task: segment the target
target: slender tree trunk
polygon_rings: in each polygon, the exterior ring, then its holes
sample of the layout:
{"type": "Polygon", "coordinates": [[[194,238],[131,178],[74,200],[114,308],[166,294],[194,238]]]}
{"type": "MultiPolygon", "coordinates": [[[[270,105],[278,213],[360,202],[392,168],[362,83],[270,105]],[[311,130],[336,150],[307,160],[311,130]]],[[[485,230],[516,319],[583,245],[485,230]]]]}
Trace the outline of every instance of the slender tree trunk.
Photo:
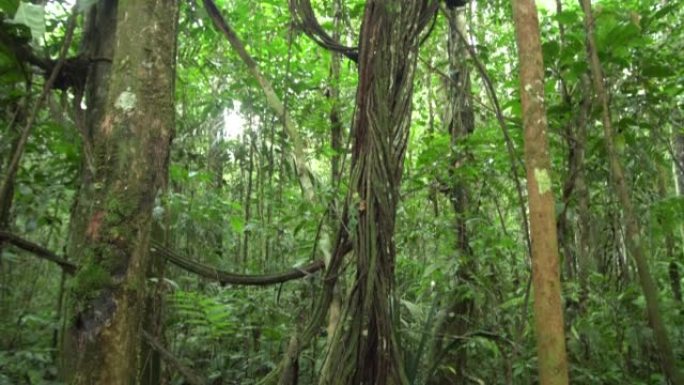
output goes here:
{"type": "MultiPolygon", "coordinates": [[[[425,80],[427,87],[428,120],[427,134],[430,138],[434,138],[435,128],[435,118],[436,114],[435,107],[435,99],[434,90],[432,84],[432,73],[426,71],[425,80]]],[[[428,198],[432,205],[433,214],[435,218],[439,218],[440,211],[438,195],[439,187],[437,183],[430,183],[428,198]]],[[[439,246],[438,239],[439,241],[439,233],[436,233],[434,241],[436,253],[439,246]]],[[[431,60],[427,63],[430,68],[434,67],[431,60]]],[[[426,256],[422,256],[424,264],[426,256]]]]}
{"type": "MultiPolygon", "coordinates": [[[[23,102],[20,101],[15,107],[15,111],[7,128],[7,137],[12,138],[9,154],[6,165],[6,169],[10,167],[12,155],[17,152],[17,147],[19,143],[19,133],[16,129],[17,125],[24,121],[23,113],[24,109],[23,102]]],[[[11,208],[13,201],[15,177],[13,176],[5,182],[8,183],[7,199],[0,200],[0,230],[10,230],[11,221],[11,208]]],[[[5,246],[4,242],[0,241],[0,287],[5,288],[14,287],[11,281],[11,261],[4,258],[4,254],[5,246]]],[[[11,313],[10,309],[10,303],[8,296],[9,290],[3,289],[0,292],[0,322],[11,322],[9,319],[11,313]]],[[[0,346],[5,347],[2,343],[0,346]]]]}
{"type": "Polygon", "coordinates": [[[684,195],[684,127],[678,127],[674,135],[674,154],[675,158],[674,160],[676,163],[674,167],[675,171],[676,178],[677,192],[678,195],[684,195]]]}
{"type": "Polygon", "coordinates": [[[350,209],[352,218],[353,247],[356,258],[356,280],[343,311],[344,317],[326,359],[320,382],[325,385],[350,385],[355,384],[394,385],[407,383],[402,356],[393,326],[397,302],[393,292],[395,247],[393,237],[397,204],[410,123],[413,83],[420,33],[434,10],[426,1],[376,0],[367,2],[360,37],[359,76],[356,105],[357,111],[352,130],[353,136],[350,209]]]}
{"type": "MultiPolygon", "coordinates": [[[[684,128],[678,127],[679,131],[675,133],[673,138],[674,144],[674,160],[675,180],[676,192],[679,197],[684,196],[684,128]]],[[[679,266],[676,260],[683,261],[684,259],[684,247],[680,246],[684,244],[684,226],[680,226],[680,241],[681,241],[678,253],[679,258],[678,260],[676,254],[672,256],[673,260],[669,265],[669,273],[675,299],[681,304],[682,302],[681,275],[679,266]]]]}
{"type": "Polygon", "coordinates": [[[590,0],[580,0],[585,15],[584,20],[586,32],[587,50],[594,88],[600,102],[606,147],[613,185],[621,205],[626,227],[626,248],[635,260],[640,283],[644,293],[649,321],[654,333],[654,338],[660,354],[662,367],[670,382],[676,385],[684,385],[684,377],[677,367],[676,360],[670,342],[665,325],[662,319],[658,301],[658,290],[650,270],[640,239],[640,227],[627,184],[625,173],[614,144],[614,134],[609,106],[608,95],[604,85],[603,71],[598,56],[594,35],[594,22],[590,0]]]}
{"type": "MultiPolygon", "coordinates": [[[[264,124],[260,129],[259,149],[256,153],[258,157],[257,177],[258,185],[258,209],[261,229],[268,229],[268,207],[270,203],[266,197],[267,167],[268,148],[266,139],[268,126],[264,124]]],[[[265,270],[269,261],[268,236],[263,230],[259,236],[261,248],[261,267],[265,270]]],[[[260,121],[265,123],[267,119],[266,111],[262,111],[260,115],[260,121]]]]}
{"type": "MultiPolygon", "coordinates": [[[[680,254],[676,247],[676,243],[675,238],[677,234],[673,231],[667,231],[664,236],[665,240],[665,246],[666,256],[671,259],[668,268],[671,289],[675,300],[680,303],[682,302],[682,295],[680,282],[681,278],[679,274],[678,267],[676,262],[680,254]]],[[[656,165],[658,169],[657,179],[658,183],[658,192],[660,199],[665,199],[668,197],[667,184],[669,180],[669,172],[660,164],[656,165]]]]}
{"type": "Polygon", "coordinates": [[[450,363],[455,370],[440,370],[429,382],[435,384],[466,384],[467,349],[465,344],[453,344],[449,343],[452,336],[465,335],[472,321],[473,310],[475,305],[472,297],[464,295],[463,287],[472,282],[472,276],[475,266],[470,245],[467,224],[468,214],[471,209],[469,188],[466,183],[457,176],[458,168],[469,162],[470,154],[463,144],[464,139],[474,131],[474,115],[472,103],[470,72],[467,65],[468,51],[461,36],[466,37],[466,7],[447,6],[445,13],[448,21],[449,28],[448,49],[450,78],[447,83],[447,100],[444,121],[451,140],[451,159],[449,170],[450,184],[446,190],[454,213],[454,230],[456,241],[455,245],[460,261],[456,279],[462,285],[454,290],[446,308],[437,322],[437,339],[432,359],[450,363]],[[444,351],[445,341],[450,350],[444,351]]]}
{"type": "Polygon", "coordinates": [[[591,253],[592,236],[591,229],[590,197],[586,179],[585,167],[586,157],[587,135],[587,127],[588,121],[591,111],[592,99],[590,90],[591,86],[589,77],[586,75],[582,77],[582,98],[576,124],[575,141],[576,161],[577,165],[576,174],[575,187],[577,198],[577,212],[578,216],[577,229],[578,233],[577,238],[578,273],[580,288],[580,310],[584,313],[589,290],[588,284],[590,273],[595,270],[595,262],[592,258],[591,253]]]}
{"type": "MultiPolygon", "coordinates": [[[[146,291],[145,306],[145,312],[143,318],[143,330],[158,341],[164,341],[164,290],[165,260],[157,256],[153,256],[151,263],[149,265],[149,270],[146,274],[146,278],[153,278],[156,280],[151,289],[146,291]]],[[[145,385],[157,385],[161,383],[162,369],[161,363],[162,359],[160,352],[143,339],[141,339],[140,384],[145,385]]],[[[165,218],[155,218],[152,225],[151,238],[155,241],[163,244],[168,247],[168,238],[165,224],[161,225],[165,218]]],[[[167,183],[166,179],[161,191],[166,192],[167,183]]],[[[164,217],[168,218],[168,213],[164,217]]]]}
{"type": "MultiPolygon", "coordinates": [[[[12,175],[8,175],[5,183],[7,183],[7,193],[4,199],[0,199],[0,229],[4,230],[9,229],[10,221],[10,216],[13,199],[16,174],[12,175]]],[[[8,128],[8,136],[15,135],[11,142],[12,143],[11,148],[10,155],[15,153],[18,151],[17,147],[19,144],[19,139],[18,134],[14,132],[13,127],[8,128]]],[[[16,107],[17,111],[15,114],[15,122],[23,122],[21,110],[23,110],[20,104],[16,107]]],[[[11,155],[7,162],[6,169],[9,169],[11,161],[11,155]]],[[[4,248],[1,242],[0,244],[0,256],[4,248]]]]}
{"type": "MultiPolygon", "coordinates": [[[[105,113],[109,88],[109,84],[116,33],[117,0],[103,0],[91,8],[85,18],[84,25],[84,33],[81,49],[84,55],[103,60],[96,60],[89,66],[85,91],[85,100],[88,107],[85,113],[85,119],[81,122],[84,127],[79,127],[83,143],[80,182],[79,189],[90,189],[93,182],[94,172],[86,147],[91,147],[95,136],[97,136],[105,113]]],[[[67,245],[67,255],[75,255],[83,248],[85,239],[82,235],[86,230],[90,213],[89,208],[90,202],[80,202],[80,192],[76,197],[71,212],[67,245]]]]}
{"type": "Polygon", "coordinates": [[[247,269],[247,265],[249,258],[249,249],[250,233],[251,231],[248,226],[251,219],[251,204],[253,180],[254,157],[255,139],[255,134],[252,130],[251,123],[251,115],[250,120],[249,129],[245,136],[246,144],[249,149],[248,159],[247,179],[247,187],[243,203],[245,208],[244,219],[245,226],[243,242],[242,259],[243,269],[247,269]]]}
{"type": "MultiPolygon", "coordinates": [[[[564,124],[563,129],[568,151],[567,164],[567,175],[563,185],[561,200],[563,208],[558,217],[557,225],[559,242],[562,252],[565,267],[564,274],[569,279],[574,278],[577,268],[577,256],[572,247],[573,239],[573,234],[571,225],[569,222],[567,213],[573,193],[576,189],[577,176],[579,169],[582,165],[578,158],[578,141],[577,134],[573,131],[573,122],[569,121],[564,124]]],[[[573,101],[564,78],[559,75],[559,91],[563,103],[566,107],[571,109],[573,105],[573,101]]],[[[560,49],[562,51],[565,44],[565,25],[559,18],[558,22],[560,49]]],[[[560,15],[563,11],[562,0],[556,0],[556,13],[560,15]]]]}
{"type": "Polygon", "coordinates": [[[551,179],[551,168],[547,135],[548,126],[544,104],[544,72],[537,10],[534,0],[513,0],[513,9],[520,66],[520,86],[525,134],[525,157],[530,217],[530,227],[532,243],[532,268],[534,291],[534,312],[540,385],[567,385],[569,381],[565,345],[563,311],[561,304],[558,247],[555,218],[555,205],[551,179]]]}
{"type": "MultiPolygon", "coordinates": [[[[335,190],[338,186],[342,175],[341,164],[343,149],[343,125],[341,116],[339,94],[340,71],[342,55],[338,53],[331,53],[330,78],[330,84],[328,93],[332,106],[329,115],[331,130],[331,146],[334,152],[331,158],[331,189],[333,189],[333,196],[338,195],[335,190]]],[[[341,296],[339,284],[335,288],[329,310],[327,331],[329,342],[334,336],[341,314],[341,296]]],[[[341,36],[342,14],[343,10],[341,0],[334,0],[333,11],[333,40],[339,41],[341,36]]],[[[340,210],[338,199],[332,199],[329,211],[329,221],[332,227],[339,222],[340,210]]]]}
{"type": "MultiPolygon", "coordinates": [[[[213,193],[220,196],[224,190],[224,182],[223,177],[226,159],[224,155],[225,150],[224,141],[220,138],[216,138],[211,144],[208,150],[207,160],[209,173],[212,175],[213,179],[212,187],[213,189],[213,193]]],[[[224,247],[223,228],[219,226],[211,230],[211,246],[215,258],[221,259],[224,254],[224,247]]]]}
{"type": "Polygon", "coordinates": [[[67,342],[63,350],[65,363],[64,374],[68,383],[77,385],[105,384],[122,385],[135,383],[139,367],[141,326],[144,309],[145,278],[150,263],[149,246],[152,211],[166,175],[174,120],[174,60],[178,3],[173,0],[143,0],[121,3],[118,8],[115,47],[107,101],[101,121],[93,138],[93,183],[82,187],[78,197],[87,217],[85,229],[76,226],[69,239],[82,247],[70,247],[81,266],[75,278],[72,293],[73,317],[67,342]]]}

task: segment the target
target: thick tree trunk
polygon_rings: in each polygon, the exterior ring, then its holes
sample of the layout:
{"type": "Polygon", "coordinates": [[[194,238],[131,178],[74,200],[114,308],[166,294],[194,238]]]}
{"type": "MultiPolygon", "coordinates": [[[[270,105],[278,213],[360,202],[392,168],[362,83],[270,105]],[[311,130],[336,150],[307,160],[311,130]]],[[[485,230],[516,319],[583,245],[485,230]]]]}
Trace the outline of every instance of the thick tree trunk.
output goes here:
{"type": "Polygon", "coordinates": [[[663,369],[672,384],[677,385],[684,385],[684,376],[678,369],[665,325],[662,319],[658,299],[658,290],[650,270],[640,239],[640,227],[630,195],[624,170],[614,143],[614,136],[607,92],[604,85],[603,71],[599,59],[594,36],[594,23],[590,0],[580,0],[585,15],[584,20],[586,32],[587,50],[594,88],[600,102],[606,149],[614,188],[622,208],[626,228],[625,241],[627,250],[633,257],[637,266],[637,271],[644,294],[649,321],[660,356],[663,369]]]}
{"type": "Polygon", "coordinates": [[[149,246],[152,211],[166,175],[168,164],[169,146],[173,131],[174,117],[174,69],[175,37],[178,3],[174,0],[144,0],[132,2],[121,2],[118,7],[114,56],[105,107],[92,138],[93,159],[92,168],[92,183],[83,185],[79,195],[80,210],[73,215],[88,215],[84,226],[71,226],[70,248],[81,267],[75,278],[72,293],[73,316],[64,350],[64,375],[70,384],[103,384],[122,385],[135,383],[138,373],[141,324],[144,311],[145,277],[150,264],[149,246]]]}
{"type": "Polygon", "coordinates": [[[565,346],[563,312],[561,304],[558,247],[556,229],[554,195],[552,189],[550,160],[547,133],[548,129],[544,104],[544,73],[537,11],[534,0],[513,0],[513,7],[517,44],[520,63],[520,87],[525,135],[525,152],[532,246],[532,268],[534,291],[534,313],[540,381],[541,385],[567,385],[569,381],[565,346]]]}
{"type": "Polygon", "coordinates": [[[354,145],[352,150],[351,199],[353,247],[356,258],[356,280],[344,311],[345,317],[339,327],[336,339],[330,349],[321,378],[320,384],[372,384],[379,385],[407,383],[403,360],[393,326],[396,303],[393,292],[395,247],[393,238],[396,210],[410,123],[413,83],[420,34],[433,7],[428,6],[428,1],[376,0],[367,2],[360,39],[359,76],[356,105],[357,112],[353,126],[354,145]]]}

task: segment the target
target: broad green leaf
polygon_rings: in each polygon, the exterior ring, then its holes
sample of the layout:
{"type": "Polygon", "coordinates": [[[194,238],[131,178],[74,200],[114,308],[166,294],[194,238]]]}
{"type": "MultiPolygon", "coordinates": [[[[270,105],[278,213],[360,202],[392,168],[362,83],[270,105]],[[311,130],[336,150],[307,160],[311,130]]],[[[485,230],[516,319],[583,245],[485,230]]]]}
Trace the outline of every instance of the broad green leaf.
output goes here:
{"type": "Polygon", "coordinates": [[[78,0],[78,10],[81,12],[85,12],[89,10],[93,5],[97,3],[98,0],[78,0]]]}
{"type": "Polygon", "coordinates": [[[233,231],[237,233],[241,233],[244,231],[245,225],[244,219],[240,217],[236,216],[232,216],[230,220],[230,224],[233,231]]]}
{"type": "Polygon", "coordinates": [[[37,5],[26,2],[21,2],[12,21],[12,22],[25,25],[30,28],[34,42],[41,42],[46,31],[45,24],[45,9],[43,5],[37,5]]]}
{"type": "Polygon", "coordinates": [[[418,305],[415,303],[402,299],[401,302],[409,311],[412,317],[419,319],[422,315],[422,308],[418,305]]]}
{"type": "Polygon", "coordinates": [[[8,15],[12,15],[16,12],[17,8],[19,5],[19,0],[0,0],[0,11],[8,15]]]}
{"type": "Polygon", "coordinates": [[[645,76],[653,78],[663,78],[668,77],[673,75],[672,68],[668,67],[668,66],[656,63],[649,63],[643,67],[642,72],[645,76]]]}
{"type": "Polygon", "coordinates": [[[542,51],[545,63],[551,64],[557,60],[560,49],[558,42],[554,41],[546,41],[542,46],[542,51]]]}

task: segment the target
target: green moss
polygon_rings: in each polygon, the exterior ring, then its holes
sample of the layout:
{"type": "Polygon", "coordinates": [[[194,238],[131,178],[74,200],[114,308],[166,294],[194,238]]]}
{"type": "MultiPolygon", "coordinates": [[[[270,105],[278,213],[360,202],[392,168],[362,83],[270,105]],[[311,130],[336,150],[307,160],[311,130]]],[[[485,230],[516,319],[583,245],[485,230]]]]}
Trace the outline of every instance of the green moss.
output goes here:
{"type": "Polygon", "coordinates": [[[98,264],[93,262],[91,262],[82,267],[72,282],[72,290],[76,298],[81,299],[87,299],[96,297],[100,290],[110,285],[112,281],[111,277],[107,270],[98,264]]]}

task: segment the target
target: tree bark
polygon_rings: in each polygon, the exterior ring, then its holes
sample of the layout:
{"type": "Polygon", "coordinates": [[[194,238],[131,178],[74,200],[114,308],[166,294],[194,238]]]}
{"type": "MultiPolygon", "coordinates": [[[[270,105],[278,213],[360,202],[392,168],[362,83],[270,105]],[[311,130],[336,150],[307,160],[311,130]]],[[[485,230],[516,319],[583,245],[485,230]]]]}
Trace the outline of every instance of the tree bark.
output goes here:
{"type": "Polygon", "coordinates": [[[580,310],[584,313],[589,290],[589,279],[591,272],[595,270],[595,263],[591,255],[592,233],[590,205],[590,194],[586,179],[585,165],[587,142],[587,127],[588,121],[591,111],[592,99],[590,90],[591,86],[588,75],[583,75],[581,84],[582,90],[582,99],[580,103],[580,109],[576,124],[575,143],[575,154],[577,166],[576,173],[575,188],[577,197],[578,231],[577,241],[578,273],[580,288],[580,310]]]}
{"type": "MultiPolygon", "coordinates": [[[[82,54],[88,57],[103,59],[94,61],[88,68],[85,92],[85,100],[88,107],[83,120],[77,120],[83,143],[80,182],[79,189],[88,189],[93,182],[94,174],[92,159],[92,148],[93,138],[98,136],[107,103],[110,75],[116,34],[117,14],[117,0],[104,0],[93,6],[85,16],[83,37],[81,45],[82,54]]],[[[78,193],[71,210],[67,246],[67,255],[76,256],[78,251],[82,249],[87,224],[90,213],[89,206],[90,202],[81,202],[78,193]]],[[[80,104],[75,108],[80,109],[80,104]]],[[[77,115],[82,112],[77,110],[77,115]]]]}
{"type": "Polygon", "coordinates": [[[607,92],[605,88],[603,72],[598,55],[594,34],[594,22],[590,0],[581,0],[581,5],[583,9],[586,34],[587,53],[595,91],[600,103],[605,142],[613,186],[621,205],[626,228],[625,241],[627,250],[633,257],[636,263],[639,280],[643,289],[650,326],[653,330],[655,342],[659,352],[663,369],[672,384],[677,385],[684,385],[684,376],[678,369],[665,325],[662,319],[658,299],[658,291],[647,261],[640,238],[641,230],[630,195],[624,170],[614,143],[614,134],[607,92]]]}
{"type": "Polygon", "coordinates": [[[565,345],[563,311],[561,304],[558,247],[556,228],[554,196],[551,179],[551,168],[547,135],[548,126],[544,104],[544,70],[536,5],[533,0],[513,0],[513,9],[520,66],[520,89],[522,105],[525,145],[525,152],[532,246],[532,268],[534,291],[534,313],[540,381],[541,385],[567,385],[569,381],[565,345]]]}
{"type": "Polygon", "coordinates": [[[81,267],[76,275],[71,297],[73,314],[66,345],[63,350],[65,380],[71,384],[103,384],[122,385],[135,383],[138,374],[141,324],[144,311],[145,278],[151,260],[149,250],[152,211],[165,179],[168,166],[169,147],[174,125],[174,102],[175,46],[178,3],[174,0],[143,0],[132,2],[119,2],[118,7],[114,56],[106,104],[93,141],[93,183],[84,185],[79,193],[79,203],[85,209],[75,215],[87,215],[86,226],[72,226],[70,240],[81,247],[70,247],[81,267]]]}

